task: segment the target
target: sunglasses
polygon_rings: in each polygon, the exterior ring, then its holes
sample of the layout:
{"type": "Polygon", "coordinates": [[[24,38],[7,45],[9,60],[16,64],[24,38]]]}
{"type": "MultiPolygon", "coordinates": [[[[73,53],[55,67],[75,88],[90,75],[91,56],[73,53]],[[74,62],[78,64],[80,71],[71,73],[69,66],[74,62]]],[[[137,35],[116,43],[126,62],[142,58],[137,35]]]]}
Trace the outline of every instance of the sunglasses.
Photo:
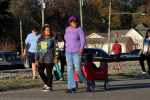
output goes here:
{"type": "Polygon", "coordinates": [[[57,34],[57,36],[63,36],[61,34],[57,34]]]}

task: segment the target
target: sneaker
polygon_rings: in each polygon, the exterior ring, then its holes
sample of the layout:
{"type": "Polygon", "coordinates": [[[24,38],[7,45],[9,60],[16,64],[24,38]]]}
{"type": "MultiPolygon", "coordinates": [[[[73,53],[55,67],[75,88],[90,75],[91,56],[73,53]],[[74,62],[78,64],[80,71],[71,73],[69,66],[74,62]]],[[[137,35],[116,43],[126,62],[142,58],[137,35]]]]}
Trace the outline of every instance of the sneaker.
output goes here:
{"type": "Polygon", "coordinates": [[[117,68],[113,68],[113,70],[117,70],[117,68]]]}
{"type": "Polygon", "coordinates": [[[86,91],[89,92],[90,92],[90,88],[89,83],[88,81],[85,85],[86,91]]]}
{"type": "Polygon", "coordinates": [[[43,91],[45,91],[45,90],[48,86],[45,84],[43,88],[43,91]]]}
{"type": "Polygon", "coordinates": [[[121,69],[118,69],[118,71],[121,71],[121,69]]]}
{"type": "Polygon", "coordinates": [[[66,93],[74,93],[76,92],[72,89],[69,89],[64,92],[66,93]]]}
{"type": "Polygon", "coordinates": [[[139,74],[143,75],[144,74],[145,76],[146,72],[145,71],[141,71],[139,74]]]}
{"type": "Polygon", "coordinates": [[[64,78],[65,77],[61,77],[60,80],[63,80],[64,78]]]}
{"type": "Polygon", "coordinates": [[[37,76],[33,76],[33,79],[37,79],[37,76]]]}
{"type": "Polygon", "coordinates": [[[150,77],[149,73],[146,77],[146,78],[150,78],[150,77]]]}
{"type": "Polygon", "coordinates": [[[47,92],[53,91],[52,90],[52,88],[51,87],[47,87],[42,91],[47,92]]]}

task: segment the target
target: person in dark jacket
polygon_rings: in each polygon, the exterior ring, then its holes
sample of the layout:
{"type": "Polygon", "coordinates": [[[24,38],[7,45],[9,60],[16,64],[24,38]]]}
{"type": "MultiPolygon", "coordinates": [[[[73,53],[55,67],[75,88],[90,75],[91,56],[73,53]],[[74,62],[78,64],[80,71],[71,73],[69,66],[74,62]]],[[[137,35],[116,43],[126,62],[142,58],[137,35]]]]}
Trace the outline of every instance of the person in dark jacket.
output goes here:
{"type": "Polygon", "coordinates": [[[35,54],[35,61],[37,62],[35,62],[38,67],[38,71],[40,75],[41,78],[45,84],[43,90],[43,91],[48,92],[52,90],[52,79],[53,81],[52,70],[55,62],[56,65],[58,62],[59,50],[57,42],[55,38],[56,37],[53,37],[51,28],[48,26],[44,26],[41,31],[41,36],[38,41],[35,54]],[[46,67],[47,76],[45,75],[44,70],[46,67]]]}

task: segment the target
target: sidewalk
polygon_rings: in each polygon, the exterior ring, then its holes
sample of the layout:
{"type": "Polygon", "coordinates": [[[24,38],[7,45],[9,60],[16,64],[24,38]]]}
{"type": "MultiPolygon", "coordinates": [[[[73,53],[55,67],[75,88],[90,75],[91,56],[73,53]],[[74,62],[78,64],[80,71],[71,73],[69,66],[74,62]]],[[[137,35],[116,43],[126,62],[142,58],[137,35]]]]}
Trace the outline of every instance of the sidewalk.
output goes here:
{"type": "MultiPolygon", "coordinates": [[[[3,87],[4,86],[0,87],[0,92],[5,92],[14,91],[23,90],[37,88],[43,88],[43,85],[45,84],[41,83],[35,83],[37,84],[32,84],[18,85],[15,86],[3,87]]],[[[144,75],[140,75],[136,74],[138,75],[131,75],[117,76],[112,76],[108,77],[109,81],[113,81],[126,80],[140,79],[144,79],[146,77],[144,75]]],[[[67,80],[62,80],[64,81],[53,81],[53,86],[56,87],[60,87],[68,85],[67,84],[67,80]]],[[[95,82],[97,83],[98,82],[103,82],[103,80],[96,80],[95,82]]]]}

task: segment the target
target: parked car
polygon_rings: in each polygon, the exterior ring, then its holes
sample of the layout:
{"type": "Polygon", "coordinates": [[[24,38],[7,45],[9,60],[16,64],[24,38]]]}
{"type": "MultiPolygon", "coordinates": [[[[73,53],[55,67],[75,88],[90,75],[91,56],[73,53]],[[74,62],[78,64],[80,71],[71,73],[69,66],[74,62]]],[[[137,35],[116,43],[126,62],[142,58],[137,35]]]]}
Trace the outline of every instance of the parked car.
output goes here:
{"type": "MultiPolygon", "coordinates": [[[[93,54],[93,61],[100,61],[111,62],[115,62],[115,56],[113,53],[110,57],[109,54],[107,52],[101,49],[89,48],[84,48],[83,53],[83,59],[81,60],[85,61],[86,55],[91,54],[93,54]]],[[[137,60],[140,58],[137,56],[130,57],[132,56],[128,57],[125,57],[121,56],[120,59],[120,61],[132,61],[137,60]]],[[[65,54],[64,55],[65,57],[65,54]]]]}
{"type": "MultiPolygon", "coordinates": [[[[113,53],[109,58],[109,54],[105,51],[101,49],[88,48],[84,48],[83,55],[83,61],[85,59],[86,55],[91,54],[93,54],[93,60],[98,61],[115,62],[115,56],[113,53]]],[[[128,53],[124,53],[124,57],[122,54],[120,57],[120,61],[132,61],[140,59],[139,58],[139,54],[138,54],[140,50],[141,49],[137,49],[135,50],[134,50],[128,53]],[[128,56],[125,56],[126,55],[128,56]]]]}
{"type": "Polygon", "coordinates": [[[16,53],[8,51],[0,51],[0,69],[15,69],[19,68],[20,69],[25,68],[23,63],[23,59],[20,57],[21,56],[16,53]]]}
{"type": "Polygon", "coordinates": [[[140,57],[139,54],[139,53],[141,49],[135,49],[127,53],[121,53],[121,56],[119,57],[140,57]]]}

